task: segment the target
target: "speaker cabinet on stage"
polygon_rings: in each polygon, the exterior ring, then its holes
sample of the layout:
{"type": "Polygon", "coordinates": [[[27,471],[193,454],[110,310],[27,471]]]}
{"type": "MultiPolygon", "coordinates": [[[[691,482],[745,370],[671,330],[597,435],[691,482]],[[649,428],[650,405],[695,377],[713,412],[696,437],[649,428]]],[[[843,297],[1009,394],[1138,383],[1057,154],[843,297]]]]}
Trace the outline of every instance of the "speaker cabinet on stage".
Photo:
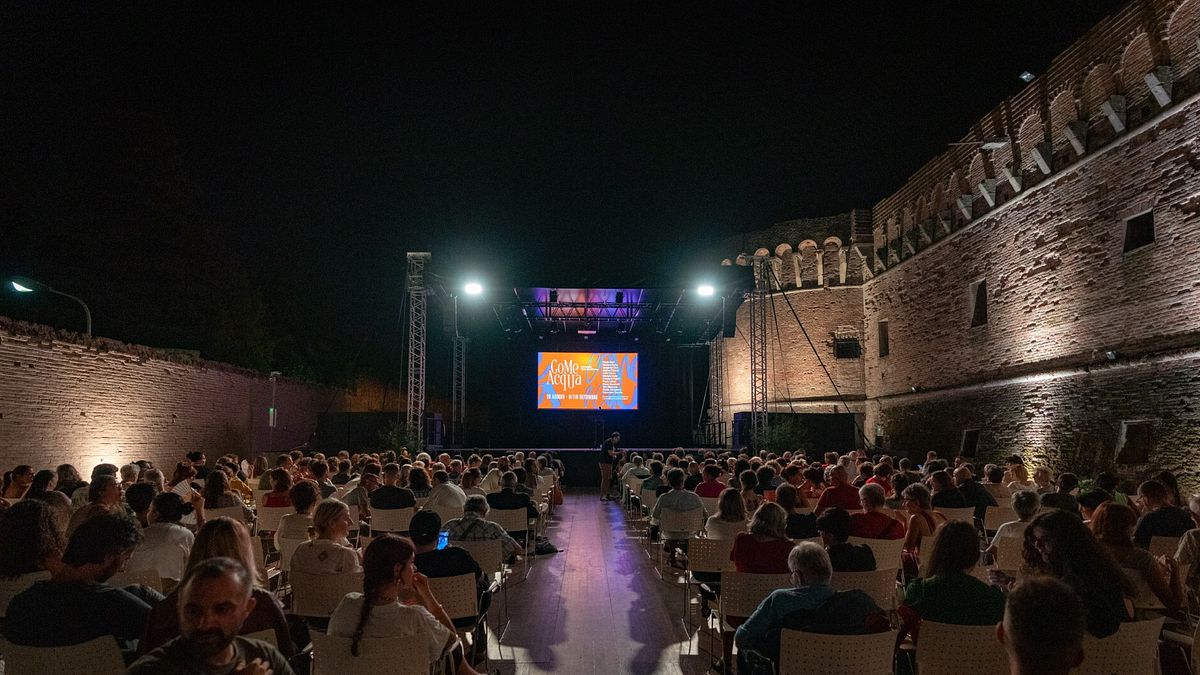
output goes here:
{"type": "Polygon", "coordinates": [[[732,430],[733,435],[732,442],[732,448],[735,450],[744,446],[749,446],[751,439],[751,412],[736,412],[734,415],[732,430]]]}
{"type": "Polygon", "coordinates": [[[736,320],[737,310],[740,303],[730,301],[723,303],[722,325],[723,333],[723,337],[728,338],[736,337],[736,329],[737,331],[736,320]]]}
{"type": "Polygon", "coordinates": [[[424,433],[427,445],[434,446],[443,446],[444,427],[441,413],[432,412],[426,412],[424,416],[424,433]]]}

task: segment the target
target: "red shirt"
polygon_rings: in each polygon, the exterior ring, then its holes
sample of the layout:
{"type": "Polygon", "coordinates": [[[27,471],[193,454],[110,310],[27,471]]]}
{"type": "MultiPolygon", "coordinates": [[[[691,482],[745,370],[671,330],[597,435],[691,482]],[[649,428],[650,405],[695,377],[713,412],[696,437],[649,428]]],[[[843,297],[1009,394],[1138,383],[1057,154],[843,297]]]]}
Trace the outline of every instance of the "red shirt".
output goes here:
{"type": "Polygon", "coordinates": [[[813,513],[817,513],[829,508],[840,508],[849,511],[861,510],[861,505],[857,488],[849,484],[839,486],[831,485],[822,492],[813,513]]]}
{"type": "Polygon", "coordinates": [[[850,514],[849,535],[869,539],[899,539],[904,538],[906,531],[905,525],[883,513],[875,512],[850,514]]]}
{"type": "Polygon", "coordinates": [[[278,493],[272,492],[266,494],[263,502],[263,506],[268,507],[287,507],[292,505],[289,493],[278,493]]]}
{"type": "Polygon", "coordinates": [[[893,488],[889,480],[877,476],[873,476],[865,482],[868,484],[876,484],[883,488],[885,495],[892,494],[893,488]]]}
{"type": "Polygon", "coordinates": [[[728,487],[718,481],[704,481],[697,485],[694,491],[697,495],[703,498],[717,498],[728,487]]]}
{"type": "Polygon", "coordinates": [[[774,539],[764,542],[758,541],[753,534],[746,532],[737,534],[730,556],[738,572],[761,574],[774,574],[789,573],[787,562],[788,556],[794,545],[790,539],[774,539]]]}

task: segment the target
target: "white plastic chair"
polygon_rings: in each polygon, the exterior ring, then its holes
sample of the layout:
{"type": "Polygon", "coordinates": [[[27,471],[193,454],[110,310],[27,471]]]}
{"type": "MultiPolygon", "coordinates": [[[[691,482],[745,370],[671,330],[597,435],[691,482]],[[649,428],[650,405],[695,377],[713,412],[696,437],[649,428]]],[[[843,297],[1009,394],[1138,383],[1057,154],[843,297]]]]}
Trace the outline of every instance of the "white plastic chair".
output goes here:
{"type": "Polygon", "coordinates": [[[290,573],[290,579],[292,590],[292,606],[291,613],[301,617],[328,618],[347,593],[362,590],[363,573],[347,573],[332,575],[322,575],[295,571],[290,573]]]}
{"type": "Polygon", "coordinates": [[[926,620],[921,622],[917,643],[917,664],[921,675],[959,675],[963,673],[982,675],[1006,675],[1010,672],[1007,652],[997,639],[995,625],[975,626],[945,624],[926,620]]]}
{"type": "Polygon", "coordinates": [[[246,522],[245,513],[244,509],[240,506],[234,506],[230,507],[214,508],[204,510],[205,518],[209,520],[221,517],[226,517],[244,523],[246,522]]]}
{"type": "Polygon", "coordinates": [[[400,508],[396,509],[371,509],[371,530],[372,534],[391,532],[408,532],[412,518],[416,511],[412,508],[400,508]]]}
{"type": "Polygon", "coordinates": [[[853,545],[865,545],[870,548],[875,559],[877,569],[889,568],[898,571],[902,566],[902,554],[904,539],[898,539],[891,540],[885,539],[871,539],[856,537],[850,537],[847,542],[853,545]]]}
{"type": "Polygon", "coordinates": [[[279,553],[280,553],[279,567],[282,572],[288,573],[291,569],[291,559],[297,548],[308,540],[307,538],[279,537],[278,542],[279,553]]]}
{"type": "Polygon", "coordinates": [[[1019,517],[1014,509],[1009,506],[988,506],[985,512],[984,527],[986,531],[993,532],[999,529],[999,527],[1005,523],[1019,520],[1019,517]]]}
{"type": "Polygon", "coordinates": [[[1074,672],[1080,675],[1144,675],[1161,672],[1158,660],[1158,644],[1165,617],[1159,617],[1153,620],[1121,623],[1118,632],[1101,640],[1085,634],[1083,646],[1085,655],[1083,664],[1074,672]]]}
{"type": "Polygon", "coordinates": [[[38,581],[51,578],[50,572],[44,570],[25,574],[12,578],[6,578],[0,577],[0,620],[6,617],[7,608],[13,597],[26,590],[38,581]]]}
{"type": "Polygon", "coordinates": [[[705,521],[702,509],[693,509],[685,511],[680,511],[663,508],[659,514],[659,525],[660,536],[659,557],[658,562],[660,569],[663,565],[664,552],[667,546],[666,534],[686,532],[690,538],[704,529],[705,521]]]}
{"type": "Polygon", "coordinates": [[[443,525],[450,520],[462,518],[464,514],[463,508],[455,508],[442,505],[438,505],[430,509],[425,509],[435,513],[439,516],[440,520],[443,525]]]}
{"type": "Polygon", "coordinates": [[[53,647],[32,647],[16,645],[0,638],[0,654],[4,655],[5,675],[45,675],[51,673],[55,675],[124,675],[126,668],[120,651],[114,637],[106,635],[78,645],[53,647]]]}
{"type": "Polygon", "coordinates": [[[295,512],[295,508],[288,506],[283,507],[259,507],[257,511],[257,529],[259,533],[266,532],[273,532],[278,530],[281,519],[286,515],[295,512]]]}
{"type": "Polygon", "coordinates": [[[943,514],[947,519],[947,521],[958,521],[970,523],[974,523],[974,507],[967,507],[963,508],[937,508],[933,511],[943,514]]]}
{"type": "Polygon", "coordinates": [[[804,673],[820,673],[824,675],[889,675],[893,674],[894,650],[897,634],[895,630],[879,633],[860,635],[827,635],[784,629],[781,633],[779,675],[790,675],[804,673]]]}
{"type": "Polygon", "coordinates": [[[859,572],[834,572],[831,581],[832,588],[840,591],[855,589],[861,590],[871,597],[879,607],[889,612],[896,608],[897,593],[896,570],[891,568],[882,568],[875,571],[859,572]]]}
{"type": "Polygon", "coordinates": [[[311,675],[425,675],[434,671],[430,664],[417,662],[410,658],[401,658],[412,650],[411,639],[407,637],[383,638],[365,638],[359,641],[359,656],[353,656],[350,651],[352,639],[330,636],[314,630],[311,634],[313,659],[311,675]]]}
{"type": "Polygon", "coordinates": [[[451,620],[472,619],[474,624],[465,628],[455,628],[465,647],[469,643],[473,644],[473,635],[480,623],[486,620],[486,615],[479,614],[476,582],[474,574],[469,573],[455,576],[429,579],[431,593],[443,607],[451,620]]]}
{"type": "Polygon", "coordinates": [[[735,564],[729,559],[734,540],[730,539],[714,539],[694,537],[688,541],[687,567],[683,588],[683,616],[686,620],[688,607],[691,597],[691,585],[703,583],[694,576],[695,572],[716,574],[735,571],[735,564]]]}

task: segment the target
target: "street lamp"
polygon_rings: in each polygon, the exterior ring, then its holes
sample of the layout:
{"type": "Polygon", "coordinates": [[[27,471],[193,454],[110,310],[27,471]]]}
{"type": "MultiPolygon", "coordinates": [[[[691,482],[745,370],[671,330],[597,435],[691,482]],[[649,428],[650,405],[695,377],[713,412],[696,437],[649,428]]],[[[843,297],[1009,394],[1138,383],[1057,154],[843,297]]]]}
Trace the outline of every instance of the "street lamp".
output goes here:
{"type": "Polygon", "coordinates": [[[465,293],[469,295],[477,296],[482,294],[483,288],[481,283],[472,281],[465,284],[464,289],[465,293]]]}
{"type": "Polygon", "coordinates": [[[25,293],[30,293],[38,291],[43,291],[59,295],[75,301],[83,308],[86,320],[86,335],[90,337],[92,334],[92,319],[90,310],[85,302],[76,296],[60,291],[40,282],[24,277],[17,276],[10,279],[11,286],[16,292],[25,293]]]}
{"type": "Polygon", "coordinates": [[[708,284],[703,284],[698,287],[697,291],[700,296],[711,296],[714,294],[715,290],[713,286],[708,284]]]}

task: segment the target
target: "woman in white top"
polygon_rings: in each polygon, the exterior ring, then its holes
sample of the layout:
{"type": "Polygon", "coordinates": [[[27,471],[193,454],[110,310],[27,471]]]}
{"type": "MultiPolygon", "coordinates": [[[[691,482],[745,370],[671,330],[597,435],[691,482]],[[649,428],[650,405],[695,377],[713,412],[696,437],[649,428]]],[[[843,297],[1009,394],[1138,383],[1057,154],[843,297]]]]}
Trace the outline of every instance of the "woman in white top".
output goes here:
{"type": "Polygon", "coordinates": [[[192,504],[184,503],[177,493],[165,492],[157,495],[152,502],[147,515],[148,526],[143,530],[144,538],[135,549],[125,567],[132,571],[156,570],[160,578],[177,582],[183,577],[195,538],[194,534],[180,523],[181,518],[193,510],[192,504]]]}
{"type": "Polygon", "coordinates": [[[274,536],[275,548],[282,548],[279,541],[284,538],[296,540],[305,540],[309,538],[309,531],[313,524],[312,514],[313,508],[320,497],[319,489],[313,481],[302,480],[295,483],[289,490],[289,497],[296,512],[282,516],[279,527],[274,536]]]}
{"type": "Polygon", "coordinates": [[[471,468],[464,472],[461,477],[461,486],[463,491],[468,497],[474,495],[486,496],[486,492],[478,486],[483,478],[478,468],[471,468]]]}
{"type": "Polygon", "coordinates": [[[1000,542],[1006,539],[1017,539],[1023,543],[1024,534],[1029,522],[1037,515],[1040,508],[1040,496],[1034,490],[1020,490],[1011,495],[1011,506],[1018,516],[1018,520],[1004,523],[998,528],[985,554],[989,557],[993,557],[997,554],[1000,542]]]}
{"type": "Polygon", "coordinates": [[[363,593],[347,593],[332,615],[328,627],[328,635],[351,638],[351,655],[358,656],[360,640],[374,638],[404,638],[408,658],[434,664],[451,648],[459,675],[472,675],[476,673],[462,656],[461,649],[456,648],[457,634],[451,619],[432,594],[427,578],[415,569],[415,548],[410,540],[393,535],[384,535],[371,542],[364,555],[363,593]]]}
{"type": "Polygon", "coordinates": [[[712,539],[734,539],[736,535],[747,531],[747,513],[745,503],[739,490],[735,488],[726,488],[720,495],[717,508],[717,513],[709,517],[706,522],[705,531],[706,537],[712,539]]]}
{"type": "Polygon", "coordinates": [[[313,574],[327,574],[356,573],[362,571],[362,565],[358,552],[350,547],[347,537],[353,523],[348,505],[334,499],[326,499],[319,503],[312,518],[313,525],[309,532],[316,537],[298,546],[291,558],[291,571],[313,574]]]}
{"type": "Polygon", "coordinates": [[[1014,480],[1007,484],[1010,491],[1014,492],[1022,490],[1037,490],[1037,484],[1030,480],[1027,469],[1021,464],[1012,464],[1010,471],[1014,480]]]}

